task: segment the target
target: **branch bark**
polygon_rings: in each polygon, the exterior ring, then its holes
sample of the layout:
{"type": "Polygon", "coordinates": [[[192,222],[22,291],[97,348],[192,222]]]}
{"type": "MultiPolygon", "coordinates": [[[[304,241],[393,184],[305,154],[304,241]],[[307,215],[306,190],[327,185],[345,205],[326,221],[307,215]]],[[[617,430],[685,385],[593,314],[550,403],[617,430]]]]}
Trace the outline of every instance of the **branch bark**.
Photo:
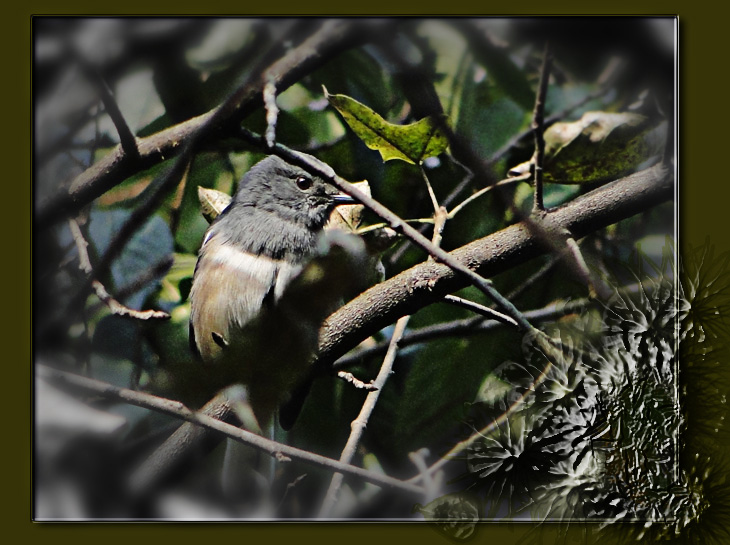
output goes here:
{"type": "Polygon", "coordinates": [[[267,439],[217,419],[220,415],[214,407],[204,412],[191,411],[180,402],[116,386],[96,380],[58,370],[39,364],[36,369],[39,378],[96,394],[108,399],[113,399],[175,417],[206,428],[245,444],[249,445],[272,456],[283,456],[297,459],[307,463],[326,468],[360,478],[367,482],[381,486],[398,489],[407,493],[422,494],[422,488],[379,473],[375,473],[306,451],[267,439]]]}
{"type": "MultiPolygon", "coordinates": [[[[424,262],[368,290],[330,316],[320,332],[320,345],[317,366],[320,372],[327,369],[334,361],[365,339],[403,316],[414,312],[467,285],[467,279],[441,263],[424,262]]],[[[556,230],[567,229],[578,238],[632,216],[660,203],[671,199],[673,195],[673,174],[660,164],[600,187],[589,193],[545,214],[544,222],[556,230]]],[[[457,260],[484,277],[490,277],[510,269],[550,250],[543,239],[535,234],[522,222],[461,247],[450,254],[457,260]]]]}
{"type": "Polygon", "coordinates": [[[83,207],[130,176],[153,166],[178,154],[184,146],[194,136],[207,139],[235,124],[263,105],[263,90],[268,78],[272,78],[280,92],[346,49],[364,41],[365,33],[356,31],[360,26],[353,21],[333,19],[323,23],[321,28],[299,46],[289,52],[260,73],[259,77],[239,90],[234,100],[225,102],[225,112],[219,107],[189,120],[137,141],[138,157],[131,157],[119,146],[72,181],[69,187],[61,190],[41,207],[36,215],[35,222],[37,230],[45,228],[67,215],[71,216],[83,207]],[[214,117],[218,118],[215,123],[208,123],[214,117]]]}

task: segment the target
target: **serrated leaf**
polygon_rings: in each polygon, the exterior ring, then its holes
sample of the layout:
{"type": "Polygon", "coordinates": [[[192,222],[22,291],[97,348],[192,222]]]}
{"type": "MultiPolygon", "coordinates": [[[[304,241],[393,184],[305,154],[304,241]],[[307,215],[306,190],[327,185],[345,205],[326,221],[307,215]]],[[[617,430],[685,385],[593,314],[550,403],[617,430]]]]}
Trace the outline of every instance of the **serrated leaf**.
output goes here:
{"type": "Polygon", "coordinates": [[[399,159],[410,163],[417,164],[428,158],[437,156],[448,149],[448,140],[445,134],[439,128],[437,119],[430,116],[408,125],[398,125],[387,122],[378,114],[368,107],[345,95],[332,95],[323,87],[325,96],[331,105],[337,109],[347,123],[362,141],[371,149],[379,151],[384,161],[399,159]]]}
{"type": "MultiPolygon", "coordinates": [[[[572,184],[607,181],[627,175],[660,151],[661,147],[660,139],[654,137],[652,124],[646,116],[630,113],[612,113],[596,111],[585,113],[578,121],[552,124],[544,133],[545,142],[544,181],[551,183],[572,184]]],[[[531,161],[516,166],[508,172],[511,177],[529,172],[531,161]]]]}

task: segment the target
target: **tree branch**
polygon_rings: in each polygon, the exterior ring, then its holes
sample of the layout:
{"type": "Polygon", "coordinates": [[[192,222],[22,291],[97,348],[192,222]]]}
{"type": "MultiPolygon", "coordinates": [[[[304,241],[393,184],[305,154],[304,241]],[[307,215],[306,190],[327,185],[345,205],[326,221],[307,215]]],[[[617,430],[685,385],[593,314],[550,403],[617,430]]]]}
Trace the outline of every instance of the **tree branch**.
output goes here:
{"type": "MultiPolygon", "coordinates": [[[[380,370],[373,384],[374,390],[369,392],[357,417],[352,423],[352,430],[339,460],[343,463],[349,464],[354,456],[357,446],[381,392],[392,371],[398,349],[398,344],[406,329],[410,316],[404,316],[398,320],[385,357],[380,370]]],[[[343,481],[343,474],[338,472],[334,474],[318,516],[324,518],[329,516],[336,501],[339,490],[343,481]]]]}
{"type": "Polygon", "coordinates": [[[117,131],[123,153],[131,159],[138,159],[139,153],[135,136],[126,121],[109,86],[100,73],[81,59],[83,69],[89,78],[93,80],[96,85],[105,109],[112,121],[117,131]]]}
{"type": "Polygon", "coordinates": [[[545,142],[543,134],[544,113],[548,84],[552,62],[552,56],[549,43],[545,44],[543,60],[540,75],[540,79],[536,96],[531,127],[534,135],[535,148],[534,155],[534,201],[533,212],[539,212],[544,210],[543,191],[543,173],[545,142]]]}
{"type": "Polygon", "coordinates": [[[89,257],[87,249],[88,243],[84,238],[80,228],[76,220],[72,219],[68,223],[76,246],[79,259],[79,268],[92,278],[92,287],[96,295],[109,309],[113,314],[130,317],[142,320],[157,319],[169,319],[170,315],[165,312],[151,309],[144,311],[135,310],[127,307],[112,297],[101,282],[93,276],[94,272],[89,257]]]}
{"type": "Polygon", "coordinates": [[[451,295],[446,295],[444,298],[444,302],[452,304],[482,315],[500,322],[504,324],[516,325],[510,317],[483,305],[463,298],[451,295]]]}
{"type": "MultiPolygon", "coordinates": [[[[504,322],[479,316],[436,324],[409,331],[398,344],[402,348],[440,338],[458,336],[462,337],[488,332],[505,326],[504,322]]],[[[552,303],[542,308],[525,312],[526,317],[533,323],[539,323],[552,320],[573,312],[583,309],[592,302],[588,299],[580,299],[572,301],[552,303]]],[[[333,370],[340,370],[364,361],[369,358],[382,354],[388,349],[389,341],[384,341],[339,358],[333,366],[333,370]]]]}
{"type": "Polygon", "coordinates": [[[41,378],[102,396],[107,399],[113,399],[175,417],[215,431],[242,443],[246,444],[275,457],[282,455],[321,467],[326,468],[360,478],[367,482],[381,486],[398,489],[410,493],[419,494],[423,492],[422,488],[379,473],[375,473],[328,458],[267,439],[217,419],[207,414],[190,410],[180,402],[132,390],[58,370],[42,365],[36,365],[36,371],[41,378]]]}
{"type": "Polygon", "coordinates": [[[281,92],[344,50],[366,40],[367,33],[357,31],[363,27],[351,20],[335,20],[324,21],[319,30],[297,47],[291,50],[265,70],[260,72],[252,82],[240,88],[231,101],[206,113],[137,141],[138,158],[131,157],[119,146],[72,181],[69,187],[60,191],[46,202],[36,214],[35,225],[37,229],[44,229],[66,215],[71,216],[83,207],[133,174],[147,169],[179,153],[184,146],[194,136],[207,139],[221,133],[263,105],[263,90],[267,77],[272,77],[277,89],[281,92]],[[209,123],[213,117],[215,122],[209,123]]]}
{"type": "MultiPolygon", "coordinates": [[[[445,265],[433,262],[424,262],[366,291],[329,317],[320,332],[320,340],[318,364],[323,370],[362,341],[403,316],[440,300],[447,294],[465,287],[469,283],[445,265]]],[[[673,195],[673,179],[672,172],[658,165],[600,187],[562,206],[546,213],[544,221],[556,228],[568,229],[578,238],[632,216],[660,203],[671,199],[673,195]]],[[[485,276],[493,276],[514,267],[548,251],[543,240],[522,222],[466,245],[450,253],[453,259],[485,276]]]]}
{"type": "MultiPolygon", "coordinates": [[[[436,260],[442,263],[456,273],[461,275],[501,307],[504,312],[515,320],[521,330],[526,331],[533,331],[533,327],[510,301],[506,299],[492,286],[491,282],[469,267],[430,241],[396,214],[340,177],[329,167],[318,161],[296,152],[279,144],[269,149],[270,152],[307,171],[322,178],[332,185],[351,196],[357,201],[386,221],[391,229],[406,236],[436,260]]],[[[242,128],[239,133],[241,137],[255,145],[265,148],[266,144],[262,137],[242,128]]]]}

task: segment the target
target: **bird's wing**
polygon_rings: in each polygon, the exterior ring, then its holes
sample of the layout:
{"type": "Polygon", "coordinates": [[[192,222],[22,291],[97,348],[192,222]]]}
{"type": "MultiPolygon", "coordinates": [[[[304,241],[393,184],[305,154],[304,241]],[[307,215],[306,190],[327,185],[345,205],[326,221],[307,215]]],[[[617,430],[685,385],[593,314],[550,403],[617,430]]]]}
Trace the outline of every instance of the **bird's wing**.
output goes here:
{"type": "Polygon", "coordinates": [[[242,251],[229,244],[222,244],[212,237],[204,245],[197,264],[191,294],[191,342],[206,362],[216,360],[231,340],[231,335],[245,328],[277,294],[279,273],[290,266],[283,266],[280,261],[242,251]]]}

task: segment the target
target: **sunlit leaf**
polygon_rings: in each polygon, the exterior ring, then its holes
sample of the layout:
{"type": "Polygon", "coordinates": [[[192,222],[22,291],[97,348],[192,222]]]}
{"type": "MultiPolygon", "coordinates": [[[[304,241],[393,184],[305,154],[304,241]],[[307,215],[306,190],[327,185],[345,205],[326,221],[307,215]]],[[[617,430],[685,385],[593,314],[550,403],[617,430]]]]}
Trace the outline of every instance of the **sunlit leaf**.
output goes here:
{"type": "MultiPolygon", "coordinates": [[[[352,204],[350,205],[339,205],[332,211],[326,228],[339,228],[348,231],[356,232],[362,221],[365,208],[363,204],[352,204]]],[[[356,182],[353,185],[368,196],[371,196],[370,184],[366,181],[356,182]]]]}
{"type": "Polygon", "coordinates": [[[211,222],[230,204],[231,196],[224,192],[209,188],[198,186],[198,196],[201,206],[201,210],[203,215],[209,223],[211,222]]]}
{"type": "MultiPolygon", "coordinates": [[[[649,118],[634,113],[612,113],[595,111],[586,113],[577,121],[552,124],[544,133],[545,142],[544,181],[553,183],[572,184],[607,181],[629,174],[640,165],[658,153],[661,148],[661,143],[649,118]]],[[[509,176],[517,176],[529,171],[531,162],[527,161],[509,170],[509,176]]]]}
{"type": "Polygon", "coordinates": [[[448,147],[448,139],[439,127],[439,121],[430,116],[408,125],[398,125],[387,122],[378,114],[366,106],[345,95],[330,95],[324,87],[325,96],[331,105],[337,109],[347,123],[364,143],[371,149],[379,151],[384,161],[399,159],[410,163],[419,164],[427,158],[437,156],[445,151],[448,147]]]}

